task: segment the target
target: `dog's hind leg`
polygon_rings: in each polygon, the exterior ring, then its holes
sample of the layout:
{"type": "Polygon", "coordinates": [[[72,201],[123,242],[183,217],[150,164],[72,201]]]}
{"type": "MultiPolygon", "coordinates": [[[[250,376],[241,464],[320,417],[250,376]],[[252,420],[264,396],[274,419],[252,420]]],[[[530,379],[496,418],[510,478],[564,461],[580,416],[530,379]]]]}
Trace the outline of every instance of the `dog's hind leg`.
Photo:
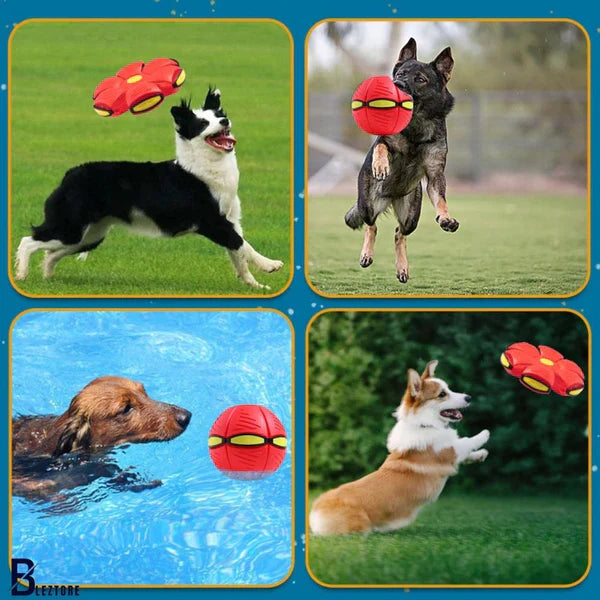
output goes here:
{"type": "Polygon", "coordinates": [[[392,201],[392,205],[398,220],[399,224],[395,231],[396,275],[400,283],[406,283],[409,278],[409,269],[406,245],[406,239],[417,227],[421,211],[422,197],[422,190],[420,182],[415,189],[404,197],[392,201]]]}
{"type": "Polygon", "coordinates": [[[78,243],[77,245],[65,246],[60,249],[46,252],[42,266],[43,274],[45,279],[53,276],[55,267],[59,260],[60,260],[66,256],[79,252],[81,247],[78,243]]]}
{"type": "Polygon", "coordinates": [[[459,222],[449,215],[446,199],[446,180],[444,172],[445,162],[440,160],[426,163],[427,193],[434,207],[436,214],[435,220],[445,232],[455,232],[459,226],[459,222]]]}
{"type": "Polygon", "coordinates": [[[372,225],[367,225],[365,229],[363,244],[360,257],[360,266],[364,268],[369,267],[373,263],[374,253],[374,248],[377,232],[377,226],[375,223],[372,225]]]}
{"type": "Polygon", "coordinates": [[[27,236],[22,238],[16,253],[15,266],[15,280],[24,280],[27,276],[30,259],[33,254],[39,250],[44,250],[49,253],[57,251],[64,247],[64,244],[58,240],[41,241],[37,240],[30,236],[27,236]]]}
{"type": "Polygon", "coordinates": [[[106,220],[88,225],[85,229],[79,242],[74,244],[64,245],[60,248],[47,252],[43,264],[43,272],[45,279],[53,275],[56,264],[64,257],[74,254],[79,254],[78,259],[83,261],[87,256],[88,252],[98,247],[104,240],[112,224],[112,223],[106,220]]]}

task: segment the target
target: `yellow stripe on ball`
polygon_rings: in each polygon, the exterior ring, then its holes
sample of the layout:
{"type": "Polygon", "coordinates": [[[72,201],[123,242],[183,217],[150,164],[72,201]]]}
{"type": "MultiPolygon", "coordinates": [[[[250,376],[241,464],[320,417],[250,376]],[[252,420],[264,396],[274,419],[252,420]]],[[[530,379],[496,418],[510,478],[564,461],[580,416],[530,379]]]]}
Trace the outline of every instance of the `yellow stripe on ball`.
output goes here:
{"type": "Polygon", "coordinates": [[[230,437],[230,443],[236,445],[252,446],[261,445],[265,444],[265,440],[262,436],[247,434],[239,435],[230,437]]]}
{"type": "Polygon", "coordinates": [[[525,384],[535,390],[542,392],[548,392],[550,388],[546,385],[539,381],[525,375],[522,379],[525,384]]]}
{"type": "Polygon", "coordinates": [[[374,108],[394,108],[396,105],[395,101],[386,99],[377,99],[368,102],[368,106],[374,108]]]}
{"type": "Polygon", "coordinates": [[[174,84],[174,87],[179,87],[184,83],[186,76],[186,74],[184,70],[182,68],[181,72],[176,80],[174,84]]]}
{"type": "Polygon", "coordinates": [[[160,103],[163,98],[160,94],[159,96],[154,96],[147,99],[143,101],[130,108],[133,113],[140,113],[149,110],[160,103]]]}

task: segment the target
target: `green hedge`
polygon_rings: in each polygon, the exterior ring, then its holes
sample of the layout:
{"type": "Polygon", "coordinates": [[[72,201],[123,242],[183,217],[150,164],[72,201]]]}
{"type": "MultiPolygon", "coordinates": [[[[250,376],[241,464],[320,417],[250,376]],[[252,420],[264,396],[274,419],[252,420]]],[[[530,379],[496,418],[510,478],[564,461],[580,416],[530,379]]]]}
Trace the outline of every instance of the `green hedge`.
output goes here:
{"type": "Polygon", "coordinates": [[[522,341],[552,346],[577,363],[587,372],[588,332],[582,320],[570,312],[548,312],[488,312],[344,312],[324,314],[316,320],[310,331],[309,352],[310,486],[322,489],[361,476],[375,469],[386,457],[386,437],[395,422],[391,414],[400,402],[406,387],[406,370],[411,367],[421,370],[429,360],[439,359],[436,375],[445,379],[453,390],[470,394],[473,400],[458,428],[462,435],[474,435],[484,428],[490,429],[489,458],[485,463],[463,468],[451,485],[456,489],[489,489],[499,492],[515,490],[564,492],[584,490],[587,480],[587,389],[577,398],[563,398],[555,394],[537,395],[527,390],[514,378],[505,373],[499,362],[500,353],[511,343],[522,341]]]}

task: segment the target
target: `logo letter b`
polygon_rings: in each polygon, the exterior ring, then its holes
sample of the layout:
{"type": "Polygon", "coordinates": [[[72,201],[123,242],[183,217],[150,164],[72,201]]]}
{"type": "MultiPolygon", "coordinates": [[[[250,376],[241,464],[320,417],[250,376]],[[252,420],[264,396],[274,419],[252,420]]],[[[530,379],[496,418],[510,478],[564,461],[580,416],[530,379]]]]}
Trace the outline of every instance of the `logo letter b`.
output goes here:
{"type": "Polygon", "coordinates": [[[13,558],[11,561],[11,594],[18,596],[26,596],[34,593],[35,589],[35,582],[33,575],[35,564],[30,559],[24,558],[13,558]],[[20,582],[23,586],[19,586],[20,582]]]}

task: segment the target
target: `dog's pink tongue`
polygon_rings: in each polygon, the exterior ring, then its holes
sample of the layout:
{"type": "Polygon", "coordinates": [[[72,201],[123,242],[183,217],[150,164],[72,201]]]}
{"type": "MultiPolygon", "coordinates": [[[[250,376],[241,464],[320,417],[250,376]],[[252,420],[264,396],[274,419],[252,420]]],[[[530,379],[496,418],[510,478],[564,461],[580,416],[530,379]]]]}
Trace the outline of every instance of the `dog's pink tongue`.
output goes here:
{"type": "Polygon", "coordinates": [[[441,415],[454,420],[461,420],[463,416],[461,412],[459,410],[455,409],[449,409],[441,411],[441,415]]]}
{"type": "Polygon", "coordinates": [[[236,138],[230,133],[228,134],[224,133],[215,138],[218,143],[224,147],[233,148],[237,142],[236,138]]]}

